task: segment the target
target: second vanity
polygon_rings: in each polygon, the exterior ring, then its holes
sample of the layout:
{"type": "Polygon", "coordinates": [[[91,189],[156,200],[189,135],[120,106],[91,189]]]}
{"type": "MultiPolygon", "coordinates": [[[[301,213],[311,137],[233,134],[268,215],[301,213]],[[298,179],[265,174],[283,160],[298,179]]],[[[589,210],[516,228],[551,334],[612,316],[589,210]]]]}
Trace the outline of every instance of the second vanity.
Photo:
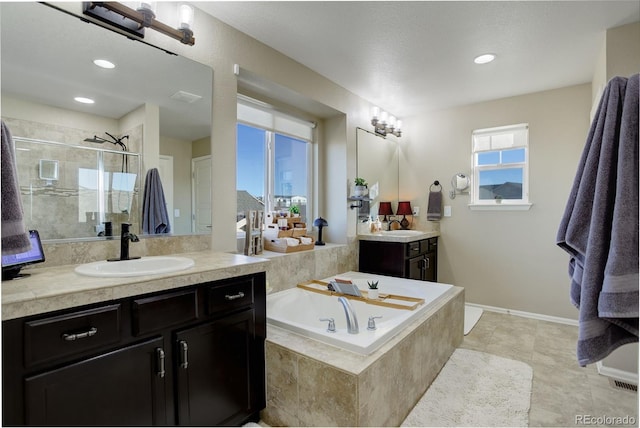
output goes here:
{"type": "Polygon", "coordinates": [[[359,271],[364,272],[427,281],[437,282],[437,248],[438,232],[424,232],[412,230],[407,231],[398,230],[390,232],[368,233],[358,235],[360,249],[359,254],[359,271]]]}
{"type": "Polygon", "coordinates": [[[96,278],[77,275],[72,265],[32,270],[30,277],[2,283],[3,329],[3,425],[239,425],[258,418],[259,411],[265,407],[264,343],[266,334],[266,260],[222,253],[204,251],[180,255],[194,259],[195,265],[187,270],[166,274],[119,278],[96,278]]]}

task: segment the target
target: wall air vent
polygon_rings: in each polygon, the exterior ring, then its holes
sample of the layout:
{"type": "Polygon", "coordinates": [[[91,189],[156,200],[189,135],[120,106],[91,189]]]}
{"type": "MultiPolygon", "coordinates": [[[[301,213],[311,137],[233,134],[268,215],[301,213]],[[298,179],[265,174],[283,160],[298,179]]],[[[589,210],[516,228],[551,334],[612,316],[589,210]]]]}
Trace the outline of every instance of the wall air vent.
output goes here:
{"type": "Polygon", "coordinates": [[[630,391],[637,392],[637,385],[631,383],[618,380],[611,378],[609,380],[611,386],[617,389],[627,390],[630,391]]]}
{"type": "Polygon", "coordinates": [[[202,99],[202,96],[201,96],[184,91],[178,91],[169,98],[186,103],[192,103],[202,99]]]}

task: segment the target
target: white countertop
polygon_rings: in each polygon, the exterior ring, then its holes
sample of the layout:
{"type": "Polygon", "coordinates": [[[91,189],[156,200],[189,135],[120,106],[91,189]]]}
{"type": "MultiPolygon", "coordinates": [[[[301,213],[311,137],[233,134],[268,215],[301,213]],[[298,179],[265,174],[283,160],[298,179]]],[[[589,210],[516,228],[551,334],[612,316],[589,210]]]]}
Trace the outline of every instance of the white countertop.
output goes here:
{"type": "Polygon", "coordinates": [[[211,251],[178,254],[179,256],[193,259],[195,263],[193,267],[181,271],[163,274],[118,278],[99,278],[80,275],[74,271],[76,265],[68,265],[55,267],[23,269],[21,273],[30,273],[28,277],[1,282],[2,304],[2,321],[6,320],[58,310],[170,289],[265,271],[268,261],[262,258],[211,251]]]}
{"type": "Polygon", "coordinates": [[[357,237],[360,240],[377,241],[392,242],[407,243],[440,236],[440,232],[434,232],[414,231],[419,232],[408,236],[404,236],[398,235],[387,234],[383,231],[378,233],[366,233],[358,234],[357,237]]]}

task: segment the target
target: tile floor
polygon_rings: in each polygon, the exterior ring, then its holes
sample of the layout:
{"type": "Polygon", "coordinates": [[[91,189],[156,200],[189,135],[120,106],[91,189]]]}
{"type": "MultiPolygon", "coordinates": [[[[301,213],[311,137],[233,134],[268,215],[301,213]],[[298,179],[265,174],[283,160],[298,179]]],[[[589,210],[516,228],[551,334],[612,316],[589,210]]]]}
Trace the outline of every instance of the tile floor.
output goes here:
{"type": "Polygon", "coordinates": [[[575,347],[577,339],[577,327],[530,319],[506,314],[485,311],[478,323],[465,338],[461,347],[485,352],[521,361],[530,365],[534,372],[529,423],[531,427],[544,426],[566,427],[571,426],[585,426],[576,419],[578,415],[588,415],[594,418],[628,416],[633,418],[633,426],[638,426],[638,393],[630,391],[617,389],[610,386],[608,378],[598,374],[595,364],[583,368],[579,366],[575,357],[575,347]]]}

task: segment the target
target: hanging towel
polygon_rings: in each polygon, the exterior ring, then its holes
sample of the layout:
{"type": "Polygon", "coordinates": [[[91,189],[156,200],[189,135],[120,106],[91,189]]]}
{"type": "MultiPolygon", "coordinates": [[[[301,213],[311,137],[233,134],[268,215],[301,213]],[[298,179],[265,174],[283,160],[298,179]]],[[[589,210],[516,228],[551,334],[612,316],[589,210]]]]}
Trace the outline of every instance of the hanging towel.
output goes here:
{"type": "Polygon", "coordinates": [[[2,255],[7,255],[23,253],[31,249],[31,245],[28,231],[24,225],[23,216],[23,208],[19,188],[17,174],[17,166],[15,154],[15,146],[10,131],[3,120],[1,123],[1,178],[1,237],[2,255]]]}
{"type": "Polygon", "coordinates": [[[582,366],[599,361],[624,344],[638,341],[638,255],[638,166],[638,134],[639,74],[629,78],[615,77],[608,83],[591,126],[557,236],[557,244],[570,254],[569,273],[571,277],[570,299],[579,310],[579,323],[577,352],[578,362],[582,366]]]}
{"type": "Polygon", "coordinates": [[[143,201],[142,220],[142,226],[143,234],[167,234],[171,231],[165,198],[161,181],[157,168],[151,168],[146,175],[143,201]]]}
{"type": "Polygon", "coordinates": [[[428,201],[427,220],[432,221],[439,221],[442,216],[442,194],[441,189],[437,191],[430,191],[428,201]]]}

